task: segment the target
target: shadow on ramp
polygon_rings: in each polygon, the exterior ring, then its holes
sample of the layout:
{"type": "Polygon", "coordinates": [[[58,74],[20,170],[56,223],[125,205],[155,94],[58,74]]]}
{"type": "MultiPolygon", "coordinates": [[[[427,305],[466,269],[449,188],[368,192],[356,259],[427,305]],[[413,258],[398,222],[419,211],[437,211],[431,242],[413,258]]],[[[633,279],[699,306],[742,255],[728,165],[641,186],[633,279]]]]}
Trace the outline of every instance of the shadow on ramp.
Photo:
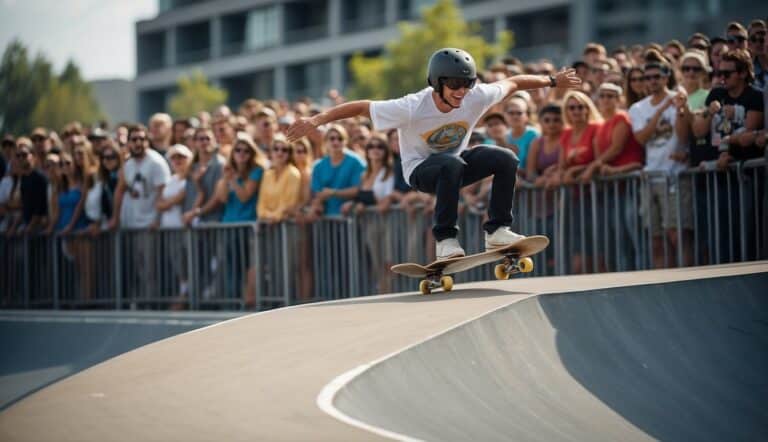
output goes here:
{"type": "Polygon", "coordinates": [[[530,297],[502,308],[380,362],[353,379],[336,394],[333,405],[348,417],[386,431],[426,440],[485,440],[559,441],[572,440],[762,440],[768,432],[768,417],[765,410],[768,388],[768,273],[530,297]]]}

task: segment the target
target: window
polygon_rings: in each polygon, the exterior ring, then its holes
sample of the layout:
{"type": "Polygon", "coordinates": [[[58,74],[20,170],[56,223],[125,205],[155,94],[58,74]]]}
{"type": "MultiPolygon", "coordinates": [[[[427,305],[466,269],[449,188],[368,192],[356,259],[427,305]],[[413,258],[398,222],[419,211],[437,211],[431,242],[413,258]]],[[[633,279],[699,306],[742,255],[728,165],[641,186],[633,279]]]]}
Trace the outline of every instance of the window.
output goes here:
{"type": "Polygon", "coordinates": [[[277,10],[275,6],[270,6],[263,8],[255,9],[248,12],[245,31],[245,46],[246,50],[251,50],[264,48],[274,46],[278,43],[277,14],[277,10]]]}

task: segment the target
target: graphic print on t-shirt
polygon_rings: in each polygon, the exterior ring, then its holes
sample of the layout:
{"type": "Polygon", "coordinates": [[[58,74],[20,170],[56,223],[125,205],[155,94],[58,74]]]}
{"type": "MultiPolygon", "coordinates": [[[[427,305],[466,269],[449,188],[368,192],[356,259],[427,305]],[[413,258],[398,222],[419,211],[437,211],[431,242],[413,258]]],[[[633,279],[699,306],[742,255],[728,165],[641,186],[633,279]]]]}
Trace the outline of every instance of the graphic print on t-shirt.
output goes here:
{"type": "Polygon", "coordinates": [[[647,147],[654,148],[663,148],[669,141],[672,137],[674,130],[673,126],[670,121],[666,117],[662,117],[658,123],[653,134],[647,143],[647,147]]]}
{"type": "Polygon", "coordinates": [[[459,121],[446,124],[434,130],[421,134],[421,136],[429,148],[437,152],[443,152],[457,148],[460,146],[469,129],[469,124],[465,121],[459,121]]]}

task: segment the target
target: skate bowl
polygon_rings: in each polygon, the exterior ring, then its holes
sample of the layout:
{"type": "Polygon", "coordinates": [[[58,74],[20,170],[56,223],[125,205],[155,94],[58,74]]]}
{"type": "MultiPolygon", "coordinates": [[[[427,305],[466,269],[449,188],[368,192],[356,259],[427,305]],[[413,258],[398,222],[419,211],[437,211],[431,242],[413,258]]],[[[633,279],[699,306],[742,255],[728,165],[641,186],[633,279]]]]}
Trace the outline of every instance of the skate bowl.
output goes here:
{"type": "Polygon", "coordinates": [[[275,310],[241,317],[153,343],[105,361],[40,390],[0,412],[0,440],[118,441],[151,440],[177,441],[244,440],[510,440],[533,441],[588,440],[761,440],[768,434],[768,289],[768,262],[696,268],[457,284],[451,294],[418,295],[414,293],[365,297],[275,310]]]}
{"type": "Polygon", "coordinates": [[[537,296],[503,307],[371,366],[338,390],[333,403],[336,409],[361,426],[398,437],[428,440],[604,441],[626,440],[759,440],[768,435],[768,287],[768,273],[537,296]]]}

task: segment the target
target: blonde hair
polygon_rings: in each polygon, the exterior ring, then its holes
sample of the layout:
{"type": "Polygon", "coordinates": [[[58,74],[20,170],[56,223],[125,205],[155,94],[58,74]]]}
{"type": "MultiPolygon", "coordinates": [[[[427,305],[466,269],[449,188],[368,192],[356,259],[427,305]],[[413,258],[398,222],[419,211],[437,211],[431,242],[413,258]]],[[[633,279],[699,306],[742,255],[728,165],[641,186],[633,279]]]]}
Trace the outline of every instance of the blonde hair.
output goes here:
{"type": "Polygon", "coordinates": [[[565,95],[563,99],[563,108],[564,106],[563,119],[567,127],[568,126],[573,126],[569,116],[569,112],[567,108],[569,99],[573,99],[586,107],[589,113],[587,119],[589,123],[599,123],[603,121],[602,116],[590,98],[582,92],[574,90],[569,90],[565,95]]]}

